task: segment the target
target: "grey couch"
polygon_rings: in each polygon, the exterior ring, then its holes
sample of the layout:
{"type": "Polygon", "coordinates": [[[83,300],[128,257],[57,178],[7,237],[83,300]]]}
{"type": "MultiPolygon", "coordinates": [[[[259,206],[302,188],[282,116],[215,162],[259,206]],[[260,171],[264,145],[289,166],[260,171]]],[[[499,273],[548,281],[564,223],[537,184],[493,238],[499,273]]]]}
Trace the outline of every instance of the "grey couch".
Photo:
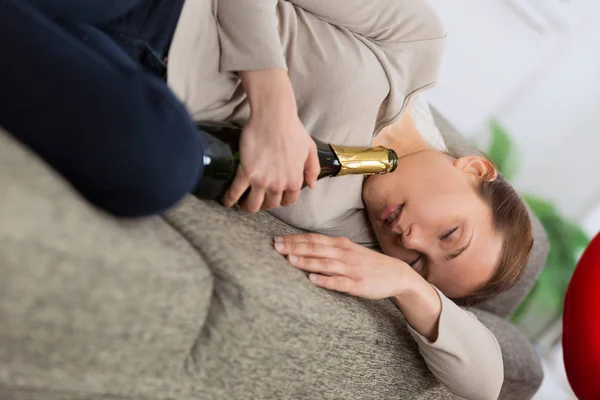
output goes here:
{"type": "MultiPolygon", "coordinates": [[[[406,330],[402,315],[390,301],[368,301],[319,289],[272,250],[272,236],[298,232],[265,213],[249,215],[190,197],[166,216],[133,221],[118,221],[93,209],[42,162],[0,131],[0,399],[36,400],[215,399],[447,399],[456,398],[433,379],[406,330]]],[[[542,374],[539,362],[529,342],[505,319],[530,289],[543,264],[548,248],[544,233],[536,221],[536,246],[524,280],[513,291],[474,311],[500,340],[505,364],[505,381],[501,399],[529,399],[541,382],[542,374]]],[[[461,140],[438,120],[453,146],[461,140]]]]}

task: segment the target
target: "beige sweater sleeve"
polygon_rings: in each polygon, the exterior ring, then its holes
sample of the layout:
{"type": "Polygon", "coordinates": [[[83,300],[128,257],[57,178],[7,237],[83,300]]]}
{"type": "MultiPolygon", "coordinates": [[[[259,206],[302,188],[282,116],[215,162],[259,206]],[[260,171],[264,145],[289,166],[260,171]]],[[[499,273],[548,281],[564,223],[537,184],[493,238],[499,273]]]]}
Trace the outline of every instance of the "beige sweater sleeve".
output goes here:
{"type": "Polygon", "coordinates": [[[293,4],[307,11],[328,23],[346,28],[351,32],[367,38],[381,45],[396,44],[440,38],[445,36],[444,26],[432,6],[426,0],[373,0],[369,1],[359,0],[288,0],[293,4]]]}
{"type": "Polygon", "coordinates": [[[216,11],[218,23],[221,55],[220,68],[222,72],[230,72],[278,68],[287,68],[278,28],[277,9],[278,0],[215,0],[217,4],[216,11]]]}
{"type": "MultiPolygon", "coordinates": [[[[345,28],[354,33],[365,37],[384,46],[439,38],[445,35],[444,28],[432,7],[424,0],[375,0],[366,2],[362,0],[288,0],[294,5],[331,24],[345,28]]],[[[227,72],[275,68],[286,68],[286,63],[278,29],[277,8],[278,0],[212,0],[217,2],[216,12],[219,25],[219,32],[221,51],[221,72],[227,72]]]]}
{"type": "Polygon", "coordinates": [[[499,395],[504,379],[502,354],[497,340],[491,331],[480,322],[475,315],[461,308],[445,296],[436,288],[442,302],[442,310],[439,322],[439,336],[435,342],[431,342],[417,332],[408,325],[409,331],[418,344],[420,352],[435,377],[453,393],[469,400],[496,400],[499,395]]]}

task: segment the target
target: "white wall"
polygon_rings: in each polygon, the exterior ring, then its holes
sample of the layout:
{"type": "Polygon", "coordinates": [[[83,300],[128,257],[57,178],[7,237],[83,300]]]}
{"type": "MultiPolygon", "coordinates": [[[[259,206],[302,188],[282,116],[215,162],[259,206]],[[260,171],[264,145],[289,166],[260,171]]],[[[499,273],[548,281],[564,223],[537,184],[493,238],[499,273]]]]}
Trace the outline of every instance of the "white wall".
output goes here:
{"type": "MultiPolygon", "coordinates": [[[[554,200],[564,213],[574,219],[582,221],[600,202],[600,26],[600,6],[596,0],[573,0],[569,2],[553,0],[430,0],[438,10],[448,29],[448,45],[438,87],[427,96],[428,100],[464,133],[480,143],[485,143],[487,121],[494,116],[508,128],[522,152],[522,164],[515,184],[522,192],[530,192],[554,200]]],[[[590,230],[600,230],[600,221],[586,221],[590,230]]]]}
{"type": "Polygon", "coordinates": [[[511,96],[534,71],[548,53],[556,39],[553,33],[541,33],[538,26],[528,18],[524,18],[511,7],[511,2],[500,0],[431,0],[441,16],[448,33],[446,52],[437,87],[426,96],[432,103],[439,105],[461,131],[470,132],[488,120],[511,96]]]}
{"type": "Polygon", "coordinates": [[[541,68],[538,75],[529,87],[513,96],[511,102],[497,112],[499,120],[504,123],[524,151],[521,173],[516,182],[518,188],[540,194],[556,201],[558,206],[569,216],[580,220],[600,199],[600,43],[590,39],[585,31],[578,30],[570,34],[566,43],[552,60],[541,68]]]}

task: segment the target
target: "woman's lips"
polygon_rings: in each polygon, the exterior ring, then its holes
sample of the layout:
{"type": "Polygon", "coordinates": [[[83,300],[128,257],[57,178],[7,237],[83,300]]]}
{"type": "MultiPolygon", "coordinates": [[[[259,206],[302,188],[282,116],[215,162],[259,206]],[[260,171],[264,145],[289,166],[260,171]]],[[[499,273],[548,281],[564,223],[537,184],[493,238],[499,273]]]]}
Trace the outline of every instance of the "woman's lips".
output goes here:
{"type": "Polygon", "coordinates": [[[390,231],[398,233],[402,232],[401,227],[400,230],[396,229],[400,224],[400,220],[402,216],[403,212],[404,205],[402,205],[398,211],[388,218],[394,218],[391,220],[386,221],[390,230],[390,231]]]}
{"type": "MultiPolygon", "coordinates": [[[[398,205],[391,206],[383,210],[384,211],[380,214],[379,218],[381,222],[386,222],[386,221],[389,217],[403,206],[403,204],[396,204],[398,205]]],[[[399,213],[398,216],[400,215],[399,213]]]]}

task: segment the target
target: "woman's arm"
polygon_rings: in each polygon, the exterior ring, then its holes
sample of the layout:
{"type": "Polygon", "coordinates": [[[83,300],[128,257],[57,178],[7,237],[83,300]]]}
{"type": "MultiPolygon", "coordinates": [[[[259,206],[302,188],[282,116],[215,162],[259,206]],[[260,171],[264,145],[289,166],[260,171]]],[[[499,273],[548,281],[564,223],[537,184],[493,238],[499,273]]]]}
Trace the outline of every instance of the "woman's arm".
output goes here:
{"type": "Polygon", "coordinates": [[[422,279],[414,277],[414,285],[403,289],[402,293],[397,294],[391,298],[394,303],[400,310],[406,318],[407,322],[414,332],[421,336],[430,342],[435,342],[438,338],[440,316],[442,312],[442,303],[435,289],[422,279]]]}
{"type": "MultiPolygon", "coordinates": [[[[286,0],[294,5],[333,25],[337,25],[380,44],[395,44],[441,38],[445,36],[445,30],[436,12],[428,2],[423,0],[375,0],[366,2],[362,0],[286,0]]],[[[217,0],[216,4],[221,50],[221,70],[225,72],[280,68],[287,68],[286,62],[279,35],[277,9],[278,0],[217,0]]]]}
{"type": "Polygon", "coordinates": [[[499,396],[504,377],[502,354],[496,337],[471,313],[459,307],[439,291],[422,279],[417,278],[400,294],[393,297],[394,302],[402,312],[407,320],[409,331],[418,344],[420,352],[434,376],[452,392],[467,399],[495,400],[499,396]]]}
{"type": "Polygon", "coordinates": [[[243,130],[240,140],[240,164],[233,182],[223,198],[223,205],[232,207],[248,189],[248,197],[241,204],[242,209],[252,212],[289,205],[295,202],[299,196],[303,181],[309,186],[313,187],[320,171],[320,167],[315,144],[305,129],[298,116],[294,93],[287,71],[280,69],[268,69],[270,70],[241,71],[242,83],[249,100],[251,115],[243,130]]]}
{"type": "Polygon", "coordinates": [[[503,382],[503,362],[499,345],[493,334],[470,313],[460,308],[427,282],[406,263],[356,244],[345,238],[336,238],[315,234],[302,234],[275,239],[275,248],[281,254],[286,255],[291,264],[309,273],[311,281],[321,287],[371,299],[391,298],[404,314],[411,334],[417,342],[421,353],[434,376],[453,393],[472,400],[497,399],[503,382]]]}
{"type": "Polygon", "coordinates": [[[216,5],[221,50],[220,67],[222,72],[231,72],[273,69],[287,69],[286,63],[278,29],[278,19],[276,11],[278,0],[217,0],[216,5]]]}
{"type": "MultiPolygon", "coordinates": [[[[289,76],[278,30],[278,18],[276,12],[277,0],[210,0],[214,5],[213,9],[217,22],[220,58],[220,71],[238,73],[249,102],[251,114],[240,139],[241,160],[236,176],[223,199],[225,205],[230,206],[238,202],[244,193],[249,193],[240,205],[244,210],[252,212],[293,204],[297,199],[304,181],[312,188],[320,171],[315,145],[303,126],[298,116],[295,96],[289,76]]],[[[190,12],[205,12],[206,5],[198,0],[190,0],[190,12]]]]}
{"type": "Polygon", "coordinates": [[[365,37],[382,45],[441,38],[445,36],[445,31],[440,19],[431,5],[426,0],[373,0],[369,1],[359,0],[286,0],[321,19],[331,24],[343,27],[354,33],[365,37]]]}

